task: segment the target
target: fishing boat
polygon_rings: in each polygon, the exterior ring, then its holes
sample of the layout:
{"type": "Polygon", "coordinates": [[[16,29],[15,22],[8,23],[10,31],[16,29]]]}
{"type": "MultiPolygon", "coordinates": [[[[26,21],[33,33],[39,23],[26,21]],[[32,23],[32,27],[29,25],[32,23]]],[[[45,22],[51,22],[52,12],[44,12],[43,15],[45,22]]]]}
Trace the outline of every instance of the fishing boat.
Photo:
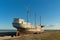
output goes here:
{"type": "MultiPolygon", "coordinates": [[[[41,17],[40,17],[40,25],[39,26],[36,25],[36,13],[35,13],[35,25],[32,25],[31,23],[29,23],[29,7],[27,11],[27,21],[24,20],[24,19],[21,19],[21,18],[14,18],[13,23],[12,23],[14,28],[15,27],[17,29],[17,31],[19,31],[19,33],[41,33],[41,32],[44,32],[44,26],[43,25],[41,25],[41,17]]],[[[18,33],[18,32],[17,33],[18,33]]]]}

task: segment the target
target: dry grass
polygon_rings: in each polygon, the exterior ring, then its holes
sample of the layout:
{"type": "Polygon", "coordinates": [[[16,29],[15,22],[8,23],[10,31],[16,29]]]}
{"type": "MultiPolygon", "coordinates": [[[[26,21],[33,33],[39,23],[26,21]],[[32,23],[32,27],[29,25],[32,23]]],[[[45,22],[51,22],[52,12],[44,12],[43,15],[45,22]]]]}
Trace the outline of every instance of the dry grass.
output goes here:
{"type": "Polygon", "coordinates": [[[60,40],[60,31],[46,31],[46,32],[39,34],[28,34],[30,35],[20,37],[8,39],[9,40],[60,40]]]}

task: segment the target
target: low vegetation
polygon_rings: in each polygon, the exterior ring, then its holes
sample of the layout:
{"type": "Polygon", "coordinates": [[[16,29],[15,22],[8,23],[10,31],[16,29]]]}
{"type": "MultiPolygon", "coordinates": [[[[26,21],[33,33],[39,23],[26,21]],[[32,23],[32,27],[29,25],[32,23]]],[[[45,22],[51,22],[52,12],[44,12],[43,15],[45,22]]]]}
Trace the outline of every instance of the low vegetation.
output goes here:
{"type": "Polygon", "coordinates": [[[38,34],[32,34],[20,35],[20,37],[17,37],[13,38],[13,37],[10,39],[8,40],[60,40],[60,31],[56,31],[55,29],[55,31],[51,30],[52,31],[46,31],[42,33],[38,34]]]}
{"type": "Polygon", "coordinates": [[[45,31],[44,33],[36,34],[29,34],[28,36],[24,36],[17,38],[13,38],[10,40],[60,40],[60,31],[45,31]]]}

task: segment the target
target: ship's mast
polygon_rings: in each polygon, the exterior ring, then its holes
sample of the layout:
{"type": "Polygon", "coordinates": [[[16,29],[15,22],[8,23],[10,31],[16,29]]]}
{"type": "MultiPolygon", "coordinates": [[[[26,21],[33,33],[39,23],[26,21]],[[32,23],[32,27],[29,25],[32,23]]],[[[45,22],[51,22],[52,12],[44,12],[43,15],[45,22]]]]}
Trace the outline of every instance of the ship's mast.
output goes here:
{"type": "Polygon", "coordinates": [[[41,15],[40,17],[40,28],[41,26],[41,15]]]}
{"type": "Polygon", "coordinates": [[[30,8],[27,8],[27,25],[29,21],[29,14],[30,8]]]}
{"type": "Polygon", "coordinates": [[[37,28],[36,25],[36,12],[35,15],[35,28],[37,28]]]}

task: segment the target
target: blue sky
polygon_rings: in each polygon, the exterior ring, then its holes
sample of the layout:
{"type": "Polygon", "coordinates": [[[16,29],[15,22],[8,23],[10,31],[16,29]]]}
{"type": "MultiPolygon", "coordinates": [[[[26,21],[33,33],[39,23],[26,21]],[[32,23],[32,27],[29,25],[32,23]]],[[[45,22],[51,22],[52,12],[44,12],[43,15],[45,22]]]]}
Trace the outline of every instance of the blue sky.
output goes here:
{"type": "Polygon", "coordinates": [[[13,18],[17,17],[20,18],[21,18],[25,20],[26,20],[27,10],[28,7],[30,7],[30,15],[29,19],[30,17],[29,22],[32,22],[30,23],[34,24],[34,13],[36,13],[37,18],[36,22],[37,20],[37,25],[39,25],[39,21],[40,21],[39,19],[40,15],[42,19],[41,20],[42,20],[42,24],[45,25],[46,25],[45,29],[60,29],[60,25],[59,27],[60,23],[60,0],[0,0],[0,29],[16,29],[12,26],[13,18]],[[49,26],[47,26],[47,25],[48,25],[49,26]],[[51,26],[52,25],[54,26],[51,26]],[[55,27],[55,25],[56,25],[56,26],[55,27]]]}

